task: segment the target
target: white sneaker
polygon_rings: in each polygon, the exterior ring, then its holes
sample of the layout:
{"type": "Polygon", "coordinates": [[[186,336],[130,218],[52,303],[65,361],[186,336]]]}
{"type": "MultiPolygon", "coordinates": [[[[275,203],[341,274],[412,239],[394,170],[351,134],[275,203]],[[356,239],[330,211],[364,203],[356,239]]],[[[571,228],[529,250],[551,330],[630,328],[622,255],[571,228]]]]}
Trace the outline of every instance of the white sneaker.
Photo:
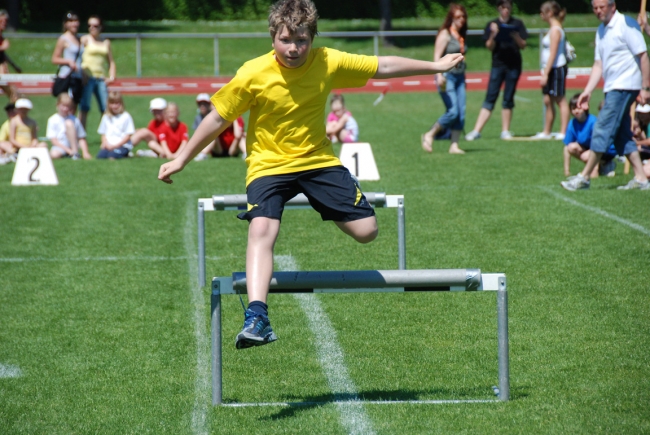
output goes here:
{"type": "Polygon", "coordinates": [[[153,150],[147,149],[149,150],[137,150],[136,152],[136,156],[141,157],[146,157],[157,158],[158,156],[153,150]]]}
{"type": "Polygon", "coordinates": [[[551,134],[555,140],[564,140],[566,134],[558,133],[551,134]]]}
{"type": "Polygon", "coordinates": [[[481,134],[480,133],[473,130],[471,132],[464,136],[466,141],[472,141],[481,138],[481,134]]]}
{"type": "Polygon", "coordinates": [[[194,161],[201,161],[209,159],[210,156],[207,154],[203,153],[199,153],[194,159],[194,161]]]}
{"type": "Polygon", "coordinates": [[[561,186],[565,189],[569,191],[573,191],[585,189],[589,189],[590,185],[590,181],[585,179],[580,173],[575,176],[570,177],[565,181],[561,182],[561,186]]]}
{"type": "Polygon", "coordinates": [[[8,158],[4,157],[0,157],[0,165],[4,165],[10,162],[11,160],[8,158]]]}
{"type": "Polygon", "coordinates": [[[645,182],[641,182],[634,178],[627,184],[623,186],[618,186],[617,189],[620,190],[631,190],[635,189],[644,190],[650,190],[650,181],[646,180],[645,182]]]}
{"type": "Polygon", "coordinates": [[[531,139],[540,140],[549,140],[553,138],[552,135],[548,134],[544,134],[543,132],[538,132],[538,133],[531,137],[531,139]]]}
{"type": "Polygon", "coordinates": [[[511,140],[513,137],[512,132],[508,131],[502,131],[500,137],[501,140],[511,140]]]}

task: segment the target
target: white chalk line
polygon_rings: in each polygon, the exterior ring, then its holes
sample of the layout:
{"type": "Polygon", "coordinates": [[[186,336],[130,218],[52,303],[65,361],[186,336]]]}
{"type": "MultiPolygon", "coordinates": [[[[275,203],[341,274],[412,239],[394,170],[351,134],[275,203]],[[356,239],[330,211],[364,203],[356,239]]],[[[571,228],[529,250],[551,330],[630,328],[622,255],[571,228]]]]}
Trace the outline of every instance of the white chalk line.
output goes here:
{"type": "Polygon", "coordinates": [[[22,377],[22,372],[19,367],[11,365],[5,365],[0,363],[0,379],[9,378],[18,378],[22,377]]]}
{"type": "MultiPolygon", "coordinates": [[[[332,403],[336,404],[339,410],[342,424],[350,434],[375,434],[371,422],[363,408],[363,403],[358,397],[357,389],[345,366],[343,352],[338,343],[336,332],[318,299],[312,294],[293,294],[294,298],[298,301],[307,318],[311,330],[315,337],[315,343],[320,363],[335,399],[332,403]],[[353,397],[353,400],[341,400],[342,397],[353,397]]],[[[274,260],[280,270],[299,270],[298,264],[292,256],[276,256],[274,260]]]]}
{"type": "MultiPolygon", "coordinates": [[[[148,261],[152,262],[175,261],[194,260],[199,257],[195,254],[185,256],[110,256],[88,257],[63,257],[59,258],[53,257],[48,257],[0,258],[0,263],[12,263],[35,262],[107,262],[130,261],[148,261]]],[[[206,256],[206,259],[213,260],[220,260],[220,257],[210,257],[206,256]]]]}
{"type": "Polygon", "coordinates": [[[547,187],[539,187],[544,191],[568,203],[582,208],[607,218],[615,221],[640,232],[650,237],[650,230],[640,225],[595,207],[584,204],[562,195],[547,187]]]}
{"type": "MultiPolygon", "coordinates": [[[[497,403],[501,400],[493,399],[480,399],[456,400],[452,399],[450,400],[364,400],[360,402],[364,405],[432,405],[484,403],[497,403]]],[[[314,406],[323,406],[331,404],[339,404],[358,403],[358,401],[343,400],[335,401],[309,402],[271,402],[249,403],[224,403],[219,406],[228,407],[291,407],[314,406]]]]}
{"type": "Polygon", "coordinates": [[[193,194],[188,200],[184,225],[184,247],[187,254],[184,258],[188,261],[188,273],[194,324],[194,333],[196,341],[196,371],[195,390],[191,424],[193,433],[197,435],[209,434],[207,417],[208,413],[208,402],[210,395],[210,388],[209,369],[210,365],[209,342],[204,320],[205,308],[205,302],[202,289],[198,282],[198,266],[195,260],[197,256],[191,254],[196,251],[195,243],[197,230],[196,215],[196,200],[193,194]]]}

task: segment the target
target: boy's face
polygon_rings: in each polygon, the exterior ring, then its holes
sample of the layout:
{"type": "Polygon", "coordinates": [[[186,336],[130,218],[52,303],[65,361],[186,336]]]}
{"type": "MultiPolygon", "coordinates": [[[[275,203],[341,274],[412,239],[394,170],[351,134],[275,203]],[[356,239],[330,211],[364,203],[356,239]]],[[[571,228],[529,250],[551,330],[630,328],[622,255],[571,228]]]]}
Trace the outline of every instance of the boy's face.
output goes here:
{"type": "Polygon", "coordinates": [[[162,110],[153,109],[151,111],[155,120],[160,121],[162,121],[164,118],[164,111],[162,110]]]}
{"type": "Polygon", "coordinates": [[[2,31],[6,30],[7,25],[8,21],[8,16],[4,15],[6,16],[0,16],[0,31],[2,31]]]}
{"type": "Polygon", "coordinates": [[[575,107],[571,109],[571,111],[574,117],[577,119],[582,121],[585,117],[586,119],[586,114],[585,110],[580,107],[581,106],[576,105],[575,107]]]}
{"type": "Polygon", "coordinates": [[[288,68],[299,68],[306,62],[312,45],[312,39],[308,28],[304,26],[300,26],[295,33],[291,33],[284,25],[281,31],[277,32],[272,45],[275,50],[276,59],[284,66],[288,68]]]}
{"type": "Polygon", "coordinates": [[[210,111],[210,109],[211,103],[206,102],[204,101],[200,101],[202,102],[198,102],[198,107],[201,114],[201,115],[205,115],[209,113],[210,111]]]}

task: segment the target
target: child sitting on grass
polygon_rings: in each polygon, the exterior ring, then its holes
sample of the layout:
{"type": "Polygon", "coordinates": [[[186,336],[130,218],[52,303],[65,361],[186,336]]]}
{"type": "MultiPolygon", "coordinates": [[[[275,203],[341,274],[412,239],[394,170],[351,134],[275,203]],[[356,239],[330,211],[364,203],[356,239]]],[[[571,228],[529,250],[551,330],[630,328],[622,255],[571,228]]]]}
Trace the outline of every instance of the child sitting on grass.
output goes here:
{"type": "Polygon", "coordinates": [[[326,132],[330,140],[334,143],[338,142],[345,143],[353,143],[358,140],[359,130],[358,124],[350,112],[346,110],[343,95],[339,94],[332,95],[330,103],[331,111],[327,118],[326,132]]]}
{"type": "MultiPolygon", "coordinates": [[[[244,129],[245,124],[243,118],[241,116],[225,130],[212,142],[197,155],[194,161],[201,161],[210,158],[210,156],[217,157],[235,157],[241,154],[244,159],[246,155],[246,135],[244,129]]],[[[192,129],[196,130],[200,124],[213,108],[209,95],[205,93],[201,93],[196,97],[199,112],[196,117],[192,129]]]]}
{"type": "MultiPolygon", "coordinates": [[[[588,109],[584,110],[577,104],[580,94],[575,94],[569,102],[569,106],[574,118],[569,122],[564,139],[564,173],[565,177],[570,176],[570,158],[572,156],[584,163],[588,160],[593,130],[597,117],[589,113],[588,109]]],[[[616,164],[613,158],[617,156],[613,144],[602,157],[599,165],[595,167],[591,175],[592,179],[600,175],[604,175],[613,176],[616,164]]]]}
{"type": "Polygon", "coordinates": [[[346,234],[361,243],[371,242],[377,237],[378,229],[374,211],[362,193],[356,181],[335,155],[325,127],[325,108],[328,96],[333,89],[364,86],[370,78],[383,79],[436,73],[449,70],[463,60],[462,54],[449,54],[435,63],[399,57],[354,55],[323,47],[311,49],[317,30],[317,11],[311,0],[281,0],[270,6],[269,26],[273,50],[244,64],[233,79],[211,98],[216,109],[206,116],[187,145],[174,160],[161,166],[158,177],[163,182],[172,183],[171,176],[180,171],[206,146],[242,114],[249,110],[247,173],[246,179],[248,209],[237,217],[249,221],[246,261],[247,290],[249,303],[244,315],[244,326],[234,341],[237,349],[263,345],[277,340],[268,317],[267,297],[273,270],[273,252],[285,203],[299,193],[305,194],[313,208],[321,214],[322,219],[332,221],[346,234]]]}
{"type": "Polygon", "coordinates": [[[10,129],[10,135],[9,140],[11,144],[13,152],[18,152],[19,148],[42,147],[47,147],[46,143],[39,141],[37,135],[38,127],[36,121],[28,117],[29,112],[33,107],[31,101],[25,98],[19,98],[15,103],[16,116],[12,118],[9,125],[10,129]]]}
{"type": "Polygon", "coordinates": [[[101,148],[96,158],[105,159],[119,159],[128,157],[133,147],[131,141],[131,137],[135,131],[133,120],[130,114],[125,111],[124,103],[121,94],[116,91],[110,91],[108,97],[108,108],[105,114],[102,116],[98,132],[101,136],[101,148]]]}
{"type": "Polygon", "coordinates": [[[147,145],[148,149],[137,150],[136,155],[140,157],[158,157],[158,154],[162,152],[158,138],[161,131],[164,127],[165,123],[164,116],[164,111],[167,107],[166,99],[158,98],[151,99],[149,109],[153,116],[147,127],[139,129],[134,133],[131,139],[134,147],[138,146],[140,142],[144,141],[147,145]]]}
{"type": "Polygon", "coordinates": [[[61,93],[57,98],[57,112],[48,119],[46,135],[53,145],[49,152],[52,159],[56,159],[64,157],[70,157],[74,160],[80,159],[79,150],[80,148],[83,154],[83,158],[87,160],[92,158],[89,152],[86,137],[86,132],[78,118],[73,114],[75,106],[74,102],[70,96],[66,93],[61,93]]]}

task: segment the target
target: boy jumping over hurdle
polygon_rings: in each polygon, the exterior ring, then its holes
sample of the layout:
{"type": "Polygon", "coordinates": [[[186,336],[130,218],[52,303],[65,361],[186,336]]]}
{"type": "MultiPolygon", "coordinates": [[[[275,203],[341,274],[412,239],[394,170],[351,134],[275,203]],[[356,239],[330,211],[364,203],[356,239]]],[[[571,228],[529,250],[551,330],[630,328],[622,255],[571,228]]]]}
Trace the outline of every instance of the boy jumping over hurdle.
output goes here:
{"type": "Polygon", "coordinates": [[[446,72],[463,60],[462,54],[450,54],[435,62],[422,61],[399,57],[354,55],[327,48],[312,49],[312,42],[317,33],[317,11],[311,0],[281,0],[270,7],[269,26],[273,51],[245,63],[229,83],[211,97],[215,109],[201,123],[185,148],[174,160],[161,166],[158,178],[167,183],[172,183],[170,176],[180,171],[206,146],[243,113],[250,109],[248,132],[246,186],[248,210],[237,217],[249,221],[246,267],[248,300],[243,329],[236,337],[236,348],[240,349],[267,344],[277,339],[268,319],[267,297],[273,270],[273,252],[285,203],[299,193],[304,193],[314,209],[320,213],[323,220],[331,220],[345,233],[361,243],[373,242],[378,233],[375,214],[352,176],[335,155],[325,129],[325,108],[331,89],[364,86],[371,77],[381,79],[446,72]]]}

